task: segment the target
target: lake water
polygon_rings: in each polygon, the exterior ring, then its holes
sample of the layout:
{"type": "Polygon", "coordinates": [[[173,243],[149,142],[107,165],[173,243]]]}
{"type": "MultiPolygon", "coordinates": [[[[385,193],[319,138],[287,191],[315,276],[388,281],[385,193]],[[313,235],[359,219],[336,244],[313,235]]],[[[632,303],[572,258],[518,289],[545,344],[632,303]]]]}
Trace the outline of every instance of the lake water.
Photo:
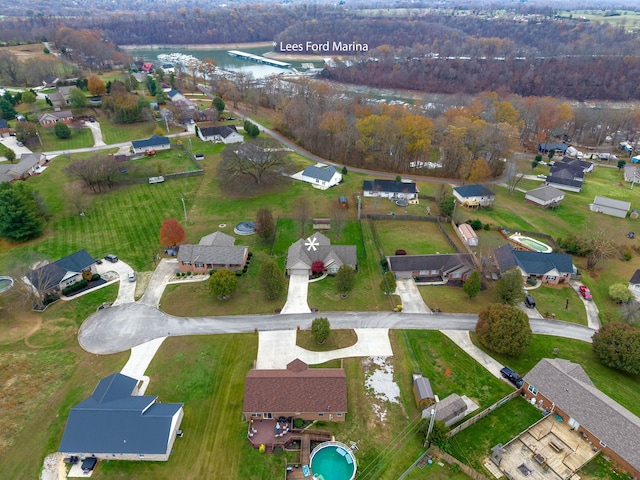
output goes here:
{"type": "MultiPolygon", "coordinates": [[[[162,47],[151,49],[145,49],[139,48],[126,50],[135,58],[156,63],[158,63],[158,54],[180,53],[193,56],[201,60],[208,58],[215,61],[220,68],[233,71],[240,71],[252,74],[257,79],[290,71],[289,70],[260,64],[228,55],[227,51],[233,49],[257,55],[262,55],[273,50],[269,47],[245,48],[241,46],[236,48],[214,49],[205,50],[201,49],[176,48],[162,47]]],[[[298,69],[302,67],[302,62],[287,62],[291,63],[293,67],[298,69]]],[[[323,62],[320,60],[313,64],[317,67],[321,67],[323,62]]]]}

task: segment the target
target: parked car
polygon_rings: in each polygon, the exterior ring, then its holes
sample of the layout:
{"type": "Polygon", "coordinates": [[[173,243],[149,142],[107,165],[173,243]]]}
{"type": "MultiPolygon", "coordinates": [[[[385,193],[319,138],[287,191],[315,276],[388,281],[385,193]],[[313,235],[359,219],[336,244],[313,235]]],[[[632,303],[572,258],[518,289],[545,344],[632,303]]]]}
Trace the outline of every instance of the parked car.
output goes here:
{"type": "Polygon", "coordinates": [[[507,366],[504,366],[500,371],[501,375],[506,379],[519,388],[523,386],[523,380],[520,375],[507,366]]]}
{"type": "Polygon", "coordinates": [[[536,304],[534,299],[531,295],[527,294],[525,296],[524,303],[526,307],[531,308],[535,308],[536,304]]]}
{"type": "Polygon", "coordinates": [[[103,263],[102,260],[103,259],[97,258],[94,259],[96,264],[101,265],[103,263]]]}
{"type": "Polygon", "coordinates": [[[128,274],[128,278],[130,282],[135,282],[136,280],[136,276],[135,272],[131,272],[128,274]]]}
{"type": "Polygon", "coordinates": [[[111,254],[107,254],[104,258],[106,260],[112,263],[114,263],[118,262],[118,257],[115,255],[111,254]]]}
{"type": "Polygon", "coordinates": [[[579,288],[579,292],[582,297],[587,300],[592,300],[592,295],[589,288],[584,285],[581,285],[579,288]]]}

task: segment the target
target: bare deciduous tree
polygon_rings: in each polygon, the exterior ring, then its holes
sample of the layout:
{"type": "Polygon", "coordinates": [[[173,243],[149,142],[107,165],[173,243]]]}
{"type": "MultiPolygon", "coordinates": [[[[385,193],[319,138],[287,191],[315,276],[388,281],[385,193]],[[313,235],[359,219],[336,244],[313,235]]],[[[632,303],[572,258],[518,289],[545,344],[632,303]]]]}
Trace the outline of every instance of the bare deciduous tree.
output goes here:
{"type": "Polygon", "coordinates": [[[100,193],[111,188],[116,184],[117,174],[121,168],[121,164],[117,164],[113,159],[107,156],[98,154],[94,154],[86,159],[81,159],[73,161],[65,170],[70,177],[80,179],[88,189],[95,193],[100,193]]]}

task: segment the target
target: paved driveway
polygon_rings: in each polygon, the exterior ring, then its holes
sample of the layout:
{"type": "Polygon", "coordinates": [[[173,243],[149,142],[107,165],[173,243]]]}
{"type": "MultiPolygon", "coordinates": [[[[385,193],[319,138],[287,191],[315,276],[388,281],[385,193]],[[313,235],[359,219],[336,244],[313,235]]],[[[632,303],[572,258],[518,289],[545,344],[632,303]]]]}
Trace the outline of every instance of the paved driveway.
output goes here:
{"type": "Polygon", "coordinates": [[[579,288],[583,283],[572,279],[569,283],[583,303],[586,311],[588,323],[588,327],[594,329],[600,329],[601,323],[599,317],[599,311],[596,304],[593,300],[585,300],[579,292],[579,288]]]}
{"type": "Polygon", "coordinates": [[[103,138],[101,130],[100,123],[96,121],[94,122],[90,122],[86,121],[84,125],[85,127],[90,129],[92,133],[94,141],[94,147],[104,146],[107,144],[103,140],[103,138]]]}
{"type": "Polygon", "coordinates": [[[301,313],[310,313],[311,311],[308,305],[307,299],[309,278],[308,280],[308,275],[299,275],[293,274],[290,276],[287,300],[281,312],[282,314],[301,313]]]}
{"type": "Polygon", "coordinates": [[[135,290],[136,282],[129,282],[128,278],[128,274],[134,270],[126,263],[121,260],[115,263],[104,260],[101,265],[96,265],[97,271],[100,274],[111,271],[117,273],[120,278],[120,284],[117,297],[113,304],[113,306],[129,303],[135,301],[135,290]]]}
{"type": "Polygon", "coordinates": [[[179,269],[177,259],[162,259],[154,271],[151,277],[143,295],[138,302],[154,307],[159,307],[161,297],[168,282],[176,278],[176,273],[179,269]]]}
{"type": "Polygon", "coordinates": [[[402,303],[402,311],[406,313],[421,313],[432,314],[432,312],[425,303],[413,279],[397,279],[396,284],[397,288],[395,293],[401,297],[402,303]]]}

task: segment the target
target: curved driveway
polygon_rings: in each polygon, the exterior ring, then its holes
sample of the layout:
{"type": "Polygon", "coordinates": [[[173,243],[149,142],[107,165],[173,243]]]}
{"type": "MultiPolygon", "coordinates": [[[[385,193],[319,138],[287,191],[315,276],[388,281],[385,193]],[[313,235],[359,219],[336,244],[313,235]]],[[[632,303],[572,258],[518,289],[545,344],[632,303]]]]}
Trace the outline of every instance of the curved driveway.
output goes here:
{"type": "MultiPolygon", "coordinates": [[[[133,347],[160,337],[173,336],[239,333],[274,330],[310,329],[313,320],[318,314],[287,314],[202,317],[177,317],[166,314],[153,307],[139,303],[127,303],[98,311],[88,318],[82,325],[78,334],[79,344],[87,351],[98,354],[107,354],[125,351],[133,347]]],[[[436,330],[474,330],[477,320],[477,315],[469,314],[420,314],[385,312],[323,312],[323,316],[328,318],[333,328],[380,328],[436,330]]],[[[555,320],[531,319],[530,322],[533,333],[564,337],[589,342],[596,331],[583,326],[555,320]]]]}

